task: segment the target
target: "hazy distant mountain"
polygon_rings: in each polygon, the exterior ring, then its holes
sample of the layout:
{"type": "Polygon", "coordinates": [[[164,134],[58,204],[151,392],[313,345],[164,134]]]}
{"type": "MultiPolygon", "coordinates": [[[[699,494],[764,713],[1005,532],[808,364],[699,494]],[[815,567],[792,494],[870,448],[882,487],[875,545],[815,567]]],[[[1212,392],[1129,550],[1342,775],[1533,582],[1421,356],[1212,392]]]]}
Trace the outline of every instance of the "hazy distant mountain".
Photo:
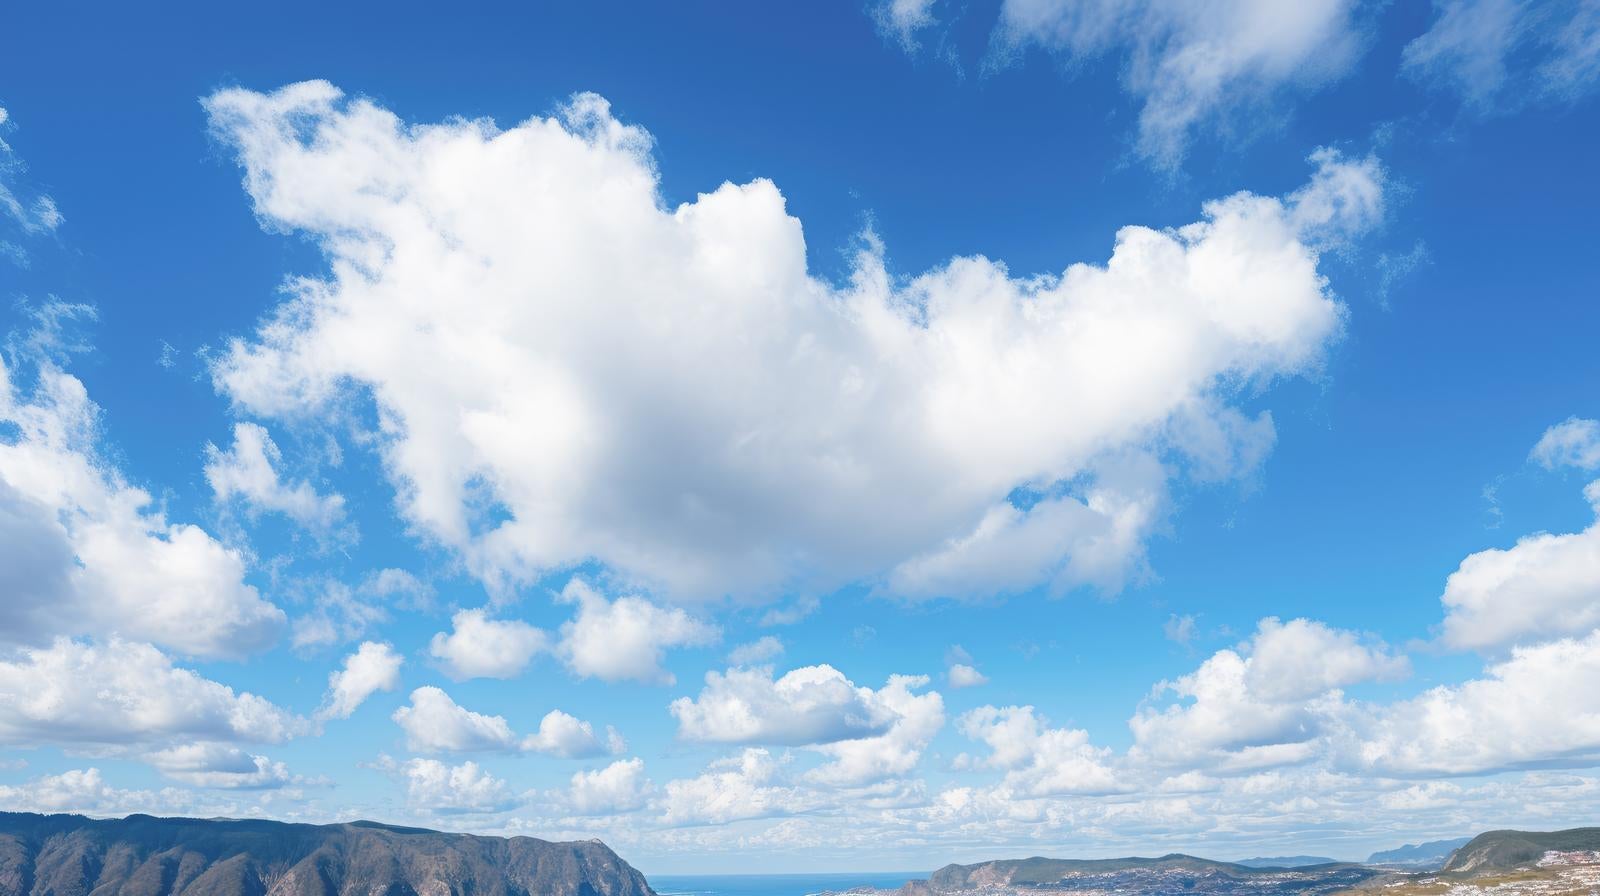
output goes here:
{"type": "Polygon", "coordinates": [[[507,838],[452,834],[364,822],[320,826],[256,820],[164,819],[141,815],[112,820],[92,820],[82,816],[0,813],[0,896],[248,896],[649,896],[655,896],[644,877],[599,841],[555,843],[526,837],[507,838]]]}
{"type": "Polygon", "coordinates": [[[1600,828],[1590,827],[1550,832],[1529,832],[1509,830],[1492,831],[1478,835],[1456,850],[1445,865],[1443,871],[1460,873],[1508,869],[1533,863],[1550,851],[1600,851],[1600,828]]]}
{"type": "Polygon", "coordinates": [[[956,896],[981,890],[984,896],[1004,894],[1035,896],[1041,891],[1084,891],[1138,893],[1182,893],[1188,896],[1229,896],[1247,891],[1252,896],[1311,896],[1352,888],[1380,873],[1355,864],[1340,863],[1300,869],[1256,868],[1239,863],[1220,862],[1179,854],[1154,858],[1137,857],[1089,860],[1034,858],[946,866],[933,873],[926,881],[911,881],[896,891],[874,891],[866,887],[852,892],[868,896],[956,896]]]}
{"type": "Polygon", "coordinates": [[[1472,838],[1468,837],[1455,838],[1455,839],[1432,841],[1414,845],[1408,844],[1399,848],[1374,853],[1367,859],[1367,864],[1421,870],[1436,870],[1443,867],[1452,852],[1464,845],[1472,838]]]}
{"type": "Polygon", "coordinates": [[[1336,864],[1338,860],[1328,857],[1301,855],[1295,856],[1257,857],[1238,860],[1234,863],[1253,868],[1294,868],[1327,864],[1336,864]]]}

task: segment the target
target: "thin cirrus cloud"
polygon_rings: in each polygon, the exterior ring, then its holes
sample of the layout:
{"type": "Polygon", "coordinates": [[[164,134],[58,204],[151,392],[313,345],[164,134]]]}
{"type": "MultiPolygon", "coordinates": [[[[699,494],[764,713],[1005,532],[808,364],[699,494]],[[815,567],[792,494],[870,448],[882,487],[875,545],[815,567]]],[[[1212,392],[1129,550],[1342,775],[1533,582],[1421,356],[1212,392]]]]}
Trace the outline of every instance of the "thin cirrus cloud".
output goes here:
{"type": "MultiPolygon", "coordinates": [[[[1115,589],[1141,573],[1145,540],[1164,518],[1166,477],[1183,468],[1208,481],[1247,471],[1272,444],[1270,417],[1247,418],[1228,403],[1238,385],[1314,372],[1343,315],[1317,268],[1321,248],[1381,218],[1384,174],[1375,161],[1318,154],[1311,184],[1283,199],[1239,194],[1205,204],[1201,221],[1169,231],[1124,227],[1105,266],[1071,265],[1060,276],[1018,279],[988,258],[958,258],[897,286],[870,240],[842,287],[808,274],[801,228],[770,181],[724,186],[676,209],[663,208],[647,132],[617,120],[601,98],[581,94],[557,114],[503,130],[483,119],[414,127],[321,81],[264,93],[224,89],[204,101],[215,132],[237,155],[262,224],[312,236],[331,265],[326,275],[288,281],[293,298],[251,337],[233,340],[211,368],[218,389],[260,418],[338,414],[342,394],[372,395],[394,427],[377,441],[408,525],[460,553],[469,569],[497,593],[591,561],[628,583],[679,599],[773,595],[788,587],[874,580],[904,596],[978,596],[1042,585],[1115,589]],[[414,357],[441,359],[426,378],[415,377],[414,357]],[[1013,502],[1021,486],[1041,489],[1036,501],[1013,502]]],[[[639,673],[581,663],[601,677],[639,673]]]]}
{"type": "Polygon", "coordinates": [[[27,166],[4,136],[17,127],[6,108],[0,106],[0,257],[15,265],[28,266],[30,257],[25,244],[31,238],[52,233],[62,224],[63,217],[51,195],[40,192],[28,196],[29,191],[22,182],[27,166]]]}
{"type": "Polygon", "coordinates": [[[283,456],[265,428],[253,423],[237,423],[233,430],[233,444],[225,451],[210,443],[206,447],[205,476],[218,502],[242,501],[253,510],[281,513],[308,529],[324,533],[331,532],[344,518],[344,498],[337,494],[319,494],[308,481],[284,482],[276,468],[283,456]]]}
{"type": "Polygon", "coordinates": [[[1514,0],[1433,0],[1433,19],[1427,31],[1404,46],[1401,71],[1417,81],[1455,93],[1466,105],[1479,111],[1514,109],[1535,101],[1567,102],[1584,95],[1600,83],[1600,3],[1595,0],[1550,0],[1536,4],[1514,0]]]}
{"type": "MultiPolygon", "coordinates": [[[[1254,126],[1240,123],[1241,117],[1273,106],[1284,95],[1305,95],[1348,74],[1364,50],[1365,37],[1359,0],[1305,0],[1293,3],[1251,0],[1003,0],[993,29],[986,66],[995,69],[1034,47],[1064,60],[1071,68],[1108,55],[1118,61],[1124,90],[1140,105],[1134,147],[1138,155],[1158,169],[1176,170],[1195,135],[1230,129],[1249,132],[1254,126]]],[[[869,7],[879,30],[910,52],[918,50],[920,34],[937,31],[940,25],[934,0],[883,0],[869,7]]]]}

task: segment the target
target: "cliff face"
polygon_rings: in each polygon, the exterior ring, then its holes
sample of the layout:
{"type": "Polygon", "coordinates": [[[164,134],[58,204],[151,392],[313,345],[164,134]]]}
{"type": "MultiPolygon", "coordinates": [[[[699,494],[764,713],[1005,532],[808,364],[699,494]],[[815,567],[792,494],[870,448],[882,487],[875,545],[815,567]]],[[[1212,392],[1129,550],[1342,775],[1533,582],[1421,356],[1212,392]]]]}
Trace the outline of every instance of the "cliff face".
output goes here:
{"type": "Polygon", "coordinates": [[[117,820],[94,820],[79,816],[0,813],[0,896],[655,896],[644,877],[599,841],[556,843],[526,837],[504,838],[445,833],[362,822],[318,826],[255,820],[168,819],[137,815],[117,820]]]}

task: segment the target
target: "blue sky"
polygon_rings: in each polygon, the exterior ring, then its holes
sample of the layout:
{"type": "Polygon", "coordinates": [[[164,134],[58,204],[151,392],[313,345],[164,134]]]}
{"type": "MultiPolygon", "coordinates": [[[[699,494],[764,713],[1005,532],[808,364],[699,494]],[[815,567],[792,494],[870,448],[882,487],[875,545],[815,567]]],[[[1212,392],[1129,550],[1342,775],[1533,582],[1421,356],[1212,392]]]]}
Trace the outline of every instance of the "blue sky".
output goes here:
{"type": "Polygon", "coordinates": [[[531,10],[281,6],[268,21],[211,10],[10,10],[0,60],[0,282],[6,338],[0,411],[0,809],[377,819],[475,831],[605,839],[647,872],[917,868],[1004,855],[1194,851],[1226,858],[1302,851],[1352,858],[1411,839],[1591,821],[1600,759],[1600,565],[1592,480],[1600,466],[1594,226],[1600,7],[1592,2],[1216,3],[901,0],[885,5],[602,4],[531,10]]]}

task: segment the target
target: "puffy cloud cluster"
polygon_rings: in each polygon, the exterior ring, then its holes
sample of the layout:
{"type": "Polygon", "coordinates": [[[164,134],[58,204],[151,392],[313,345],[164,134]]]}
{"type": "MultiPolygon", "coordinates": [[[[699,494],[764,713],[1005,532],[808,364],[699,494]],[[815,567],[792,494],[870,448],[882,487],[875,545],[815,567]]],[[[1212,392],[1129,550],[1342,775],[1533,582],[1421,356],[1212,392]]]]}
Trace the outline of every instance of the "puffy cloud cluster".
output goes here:
{"type": "Polygon", "coordinates": [[[1303,618],[1285,622],[1270,617],[1261,621],[1253,637],[1238,648],[1218,651],[1191,674],[1157,685],[1155,698],[1171,693],[1184,702],[1146,705],[1129,721],[1139,758],[1188,767],[1240,770],[1306,762],[1323,752],[1319,739],[1333,731],[1345,708],[1341,688],[1367,681],[1398,678],[1408,673],[1409,663],[1382,645],[1363,643],[1358,635],[1303,618]]]}
{"type": "MultiPolygon", "coordinates": [[[[730,184],[674,209],[663,207],[646,132],[616,120],[603,100],[583,94],[558,114],[503,130],[484,120],[415,126],[319,81],[265,94],[230,88],[205,101],[215,132],[235,149],[263,225],[309,234],[328,256],[328,274],[289,280],[292,297],[251,338],[233,341],[212,367],[217,386],[243,409],[265,418],[335,413],[352,390],[377,402],[381,453],[407,523],[456,552],[497,591],[593,561],[624,580],[674,596],[768,595],[787,587],[877,579],[908,595],[990,594],[1039,584],[1116,586],[1141,569],[1144,543],[1164,512],[1165,478],[1187,467],[1210,479],[1247,469],[1272,443],[1270,419],[1245,417],[1228,404],[1234,388],[1313,370],[1342,318],[1317,268],[1323,232],[1370,222],[1371,208],[1350,202],[1357,181],[1382,196],[1376,165],[1322,154],[1311,187],[1282,199],[1241,194],[1206,204],[1202,221],[1169,231],[1124,227],[1105,266],[1074,264],[1058,276],[1016,277],[989,258],[959,258],[901,284],[869,245],[842,287],[808,274],[801,228],[770,181],[730,184]]],[[[1344,6],[1325,2],[1274,17],[1290,50],[1242,48],[1243,67],[1297,77],[1307,54],[1334,61],[1344,6]]],[[[600,678],[662,678],[658,665],[604,659],[574,636],[570,665],[600,678]]],[[[1176,49],[1205,17],[1164,13],[1176,49]]],[[[708,637],[685,621],[656,618],[689,644],[708,637]]]]}
{"type": "Polygon", "coordinates": [[[690,741],[784,745],[820,744],[882,734],[892,726],[896,714],[879,692],[855,685],[834,667],[823,665],[798,668],[774,679],[772,667],[729,669],[725,672],[708,671],[703,689],[697,698],[682,697],[673,701],[670,708],[679,725],[679,736],[690,741]]]}
{"type": "Polygon", "coordinates": [[[798,811],[808,805],[805,792],[793,786],[775,782],[780,763],[765,749],[751,747],[734,756],[713,762],[706,772],[694,778],[680,779],[667,782],[662,802],[662,820],[668,824],[722,824],[737,820],[778,816],[798,811]]]}
{"type": "Polygon", "coordinates": [[[115,639],[96,645],[62,638],[45,648],[22,648],[13,659],[0,659],[0,745],[56,745],[67,749],[116,748],[187,741],[245,743],[276,743],[309,731],[309,723],[256,695],[243,693],[172,664],[171,660],[153,646],[115,639]]]}
{"type": "MultiPolygon", "coordinates": [[[[1488,650],[1547,637],[1583,634],[1600,626],[1600,521],[1579,532],[1562,534],[1538,533],[1522,537],[1510,548],[1484,550],[1466,557],[1448,579],[1442,599],[1446,611],[1441,638],[1446,645],[1460,649],[1488,650]]],[[[1600,518],[1600,481],[1589,485],[1584,493],[1600,518]]]]}
{"type": "Polygon", "coordinates": [[[12,811],[31,811],[47,813],[76,812],[107,814],[150,810],[171,805],[176,794],[171,792],[132,791],[116,788],[107,783],[97,767],[37,777],[21,785],[0,785],[0,804],[12,811]]]}
{"type": "Polygon", "coordinates": [[[1114,762],[1110,749],[1093,747],[1086,731],[1078,729],[1050,728],[1031,706],[994,707],[986,706],[966,713],[957,722],[962,733],[989,746],[991,754],[981,762],[986,766],[1005,770],[1004,786],[1020,796],[1037,797],[1070,794],[1109,794],[1129,789],[1128,784],[1120,780],[1113,766],[1114,762]]]}
{"type": "Polygon", "coordinates": [[[1566,638],[1514,649],[1508,659],[1489,665],[1485,676],[1455,685],[1440,685],[1414,698],[1383,707],[1363,730],[1359,752],[1362,765],[1389,775],[1448,775],[1481,774],[1517,768],[1590,767],[1600,764],[1600,690],[1592,685],[1600,674],[1600,629],[1580,638],[1566,638]]]}
{"type": "Polygon", "coordinates": [[[1402,53],[1403,70],[1422,81],[1453,90],[1468,104],[1484,111],[1504,104],[1517,105],[1540,97],[1566,102],[1592,89],[1600,79],[1600,3],[1595,0],[1554,0],[1537,4],[1510,0],[1434,0],[1434,19],[1428,31],[1408,44],[1402,53]]]}
{"type": "Polygon", "coordinates": [[[610,600],[582,579],[572,578],[557,596],[557,601],[575,606],[574,616],[562,625],[556,637],[521,620],[491,618],[487,608],[458,611],[452,618],[452,632],[434,634],[428,652],[447,675],[457,681],[475,678],[513,678],[520,674],[537,654],[548,652],[558,657],[575,676],[612,682],[630,680],[650,684],[672,685],[676,678],[661,665],[668,648],[707,645],[720,638],[720,630],[682,609],[664,607],[633,594],[610,600]]]}
{"type": "Polygon", "coordinates": [[[545,632],[523,621],[490,619],[485,609],[460,610],[452,616],[452,632],[434,634],[428,651],[448,676],[457,681],[480,677],[506,679],[518,676],[536,654],[549,648],[549,638],[545,632]]]}
{"type": "Polygon", "coordinates": [[[878,690],[856,685],[831,665],[796,668],[775,679],[772,667],[739,668],[708,672],[700,696],[677,698],[669,707],[679,724],[679,737],[689,741],[807,747],[831,759],[807,774],[808,780],[829,785],[856,786],[910,773],[944,722],[943,699],[937,692],[914,693],[929,683],[926,676],[894,675],[878,690]]]}
{"type": "Polygon", "coordinates": [[[646,776],[643,760],[636,758],[615,761],[604,768],[577,772],[571,778],[570,786],[561,796],[563,810],[579,815],[613,815],[631,812],[643,808],[654,788],[646,776]]]}
{"type": "Polygon", "coordinates": [[[815,744],[811,749],[829,757],[829,761],[807,773],[807,780],[833,786],[857,787],[908,775],[916,769],[927,746],[944,725],[945,718],[943,698],[938,692],[915,693],[929,683],[928,676],[892,675],[875,696],[892,714],[893,720],[888,729],[880,735],[815,744]]]}
{"type": "Polygon", "coordinates": [[[453,766],[436,759],[414,758],[404,763],[388,762],[387,766],[403,778],[407,791],[407,801],[414,809],[427,813],[450,815],[469,813],[496,813],[514,808],[520,800],[503,780],[495,777],[470,760],[453,766]]]}
{"type": "Polygon", "coordinates": [[[678,608],[665,608],[637,596],[622,596],[611,602],[584,581],[573,578],[561,592],[560,602],[576,605],[575,617],[562,625],[558,651],[568,668],[580,677],[593,677],[610,682],[628,680],[659,684],[673,684],[676,678],[661,666],[665,648],[707,645],[719,639],[721,631],[678,608]]]}
{"type": "Polygon", "coordinates": [[[591,724],[577,719],[559,710],[552,710],[543,717],[536,733],[523,737],[516,735],[504,717],[477,713],[460,706],[445,692],[437,687],[425,686],[412,691],[409,704],[395,711],[393,718],[406,734],[408,747],[416,752],[435,753],[489,751],[518,751],[543,753],[564,758],[586,758],[620,752],[626,747],[617,731],[609,728],[604,742],[596,735],[591,724]]]}
{"type": "Polygon", "coordinates": [[[245,558],[196,526],[169,522],[144,490],[130,484],[98,451],[98,408],[91,402],[82,383],[45,360],[37,365],[34,388],[25,393],[19,381],[22,371],[0,359],[0,593],[0,641],[38,646],[62,635],[123,636],[199,657],[235,657],[265,649],[277,638],[285,623],[284,613],[245,582],[245,558]]]}

